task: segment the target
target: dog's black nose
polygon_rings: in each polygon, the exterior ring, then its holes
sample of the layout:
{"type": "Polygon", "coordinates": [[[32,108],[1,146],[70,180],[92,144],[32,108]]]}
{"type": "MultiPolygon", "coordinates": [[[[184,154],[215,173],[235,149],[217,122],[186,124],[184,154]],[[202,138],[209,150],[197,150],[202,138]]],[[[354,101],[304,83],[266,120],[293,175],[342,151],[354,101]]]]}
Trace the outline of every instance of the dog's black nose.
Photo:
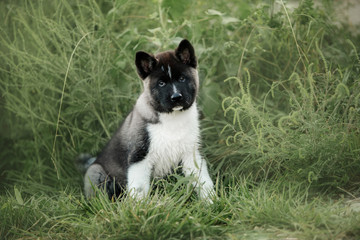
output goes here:
{"type": "Polygon", "coordinates": [[[176,92],[172,94],[171,99],[172,102],[177,102],[181,100],[182,100],[182,94],[177,92],[176,92]]]}

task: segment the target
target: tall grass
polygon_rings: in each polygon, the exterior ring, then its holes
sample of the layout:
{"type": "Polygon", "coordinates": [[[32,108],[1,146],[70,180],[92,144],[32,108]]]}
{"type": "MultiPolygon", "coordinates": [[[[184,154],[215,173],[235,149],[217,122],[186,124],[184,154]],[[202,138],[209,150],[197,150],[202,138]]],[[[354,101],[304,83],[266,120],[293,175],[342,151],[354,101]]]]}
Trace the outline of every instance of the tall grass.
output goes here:
{"type": "Polygon", "coordinates": [[[314,9],[310,1],[303,1],[290,20],[284,4],[284,14],[278,13],[270,17],[265,13],[266,7],[261,8],[248,17],[242,26],[242,32],[250,32],[241,42],[229,42],[231,49],[230,60],[238,59],[239,64],[235,75],[225,78],[222,107],[226,121],[220,132],[222,144],[218,145],[221,153],[217,162],[233,173],[242,174],[250,174],[257,179],[269,179],[286,175],[292,180],[306,181],[318,186],[329,187],[341,187],[358,184],[359,160],[359,98],[360,94],[359,77],[359,57],[356,46],[359,39],[350,40],[345,38],[334,40],[333,35],[341,31],[330,24],[329,16],[314,9]]]}
{"type": "Polygon", "coordinates": [[[346,201],[359,195],[360,149],[360,83],[359,36],[352,35],[347,26],[333,24],[333,4],[325,2],[323,8],[316,8],[311,0],[301,1],[299,7],[293,11],[286,8],[285,2],[265,1],[136,1],[124,0],[102,1],[88,0],[66,1],[28,1],[1,1],[0,6],[0,94],[1,159],[0,235],[9,238],[110,238],[134,239],[139,237],[168,239],[217,238],[245,239],[298,237],[302,239],[356,238],[360,233],[357,209],[346,201]],[[182,38],[187,38],[194,44],[199,61],[201,85],[199,100],[202,127],[203,151],[211,166],[211,173],[216,183],[218,198],[212,206],[206,206],[192,195],[191,185],[186,178],[175,175],[168,179],[154,182],[153,193],[147,201],[135,204],[131,199],[109,203],[103,195],[89,202],[84,200],[81,193],[82,177],[75,170],[73,160],[81,152],[98,153],[132,107],[143,86],[134,66],[134,53],[139,50],[154,52],[175,48],[182,38]]]}

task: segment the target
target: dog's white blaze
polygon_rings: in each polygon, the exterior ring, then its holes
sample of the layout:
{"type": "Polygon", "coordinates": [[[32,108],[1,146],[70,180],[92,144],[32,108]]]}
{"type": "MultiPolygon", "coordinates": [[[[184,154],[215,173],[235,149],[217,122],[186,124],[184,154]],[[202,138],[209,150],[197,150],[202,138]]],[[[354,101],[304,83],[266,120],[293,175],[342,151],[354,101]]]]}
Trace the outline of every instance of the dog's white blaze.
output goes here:
{"type": "Polygon", "coordinates": [[[172,78],[171,69],[169,65],[168,66],[168,75],[170,78],[171,79],[172,78]]]}
{"type": "Polygon", "coordinates": [[[178,90],[175,85],[176,84],[171,85],[173,86],[173,93],[177,93],[178,91],[178,90]]]}

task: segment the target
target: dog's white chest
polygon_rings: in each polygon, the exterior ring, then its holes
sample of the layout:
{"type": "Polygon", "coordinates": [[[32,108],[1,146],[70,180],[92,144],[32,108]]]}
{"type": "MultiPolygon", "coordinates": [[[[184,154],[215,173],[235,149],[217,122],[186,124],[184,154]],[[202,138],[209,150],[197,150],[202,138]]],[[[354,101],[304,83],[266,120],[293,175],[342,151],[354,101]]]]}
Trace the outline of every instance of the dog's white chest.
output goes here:
{"type": "Polygon", "coordinates": [[[182,161],[184,155],[193,152],[198,148],[199,140],[199,128],[198,115],[196,106],[192,106],[191,108],[185,111],[176,111],[172,113],[160,115],[160,122],[156,124],[150,124],[147,129],[150,137],[150,145],[148,154],[145,161],[149,161],[153,169],[153,176],[156,177],[163,176],[168,173],[182,161]]]}

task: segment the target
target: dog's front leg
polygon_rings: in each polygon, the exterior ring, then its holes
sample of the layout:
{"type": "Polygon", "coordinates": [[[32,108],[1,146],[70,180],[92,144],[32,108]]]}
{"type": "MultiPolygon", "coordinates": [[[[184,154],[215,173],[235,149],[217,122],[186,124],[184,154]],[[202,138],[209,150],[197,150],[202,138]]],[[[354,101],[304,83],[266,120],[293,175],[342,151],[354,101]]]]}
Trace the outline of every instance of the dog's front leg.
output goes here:
{"type": "Polygon", "coordinates": [[[149,191],[150,186],[151,168],[151,164],[145,159],[141,161],[130,165],[128,169],[127,176],[127,189],[130,195],[131,196],[135,198],[140,200],[146,197],[149,191]]]}
{"type": "Polygon", "coordinates": [[[212,203],[211,198],[215,197],[214,185],[209,175],[206,162],[201,156],[198,150],[195,150],[195,152],[191,153],[184,157],[183,162],[183,171],[185,176],[190,176],[190,175],[194,176],[196,180],[193,183],[200,198],[212,203]]]}

